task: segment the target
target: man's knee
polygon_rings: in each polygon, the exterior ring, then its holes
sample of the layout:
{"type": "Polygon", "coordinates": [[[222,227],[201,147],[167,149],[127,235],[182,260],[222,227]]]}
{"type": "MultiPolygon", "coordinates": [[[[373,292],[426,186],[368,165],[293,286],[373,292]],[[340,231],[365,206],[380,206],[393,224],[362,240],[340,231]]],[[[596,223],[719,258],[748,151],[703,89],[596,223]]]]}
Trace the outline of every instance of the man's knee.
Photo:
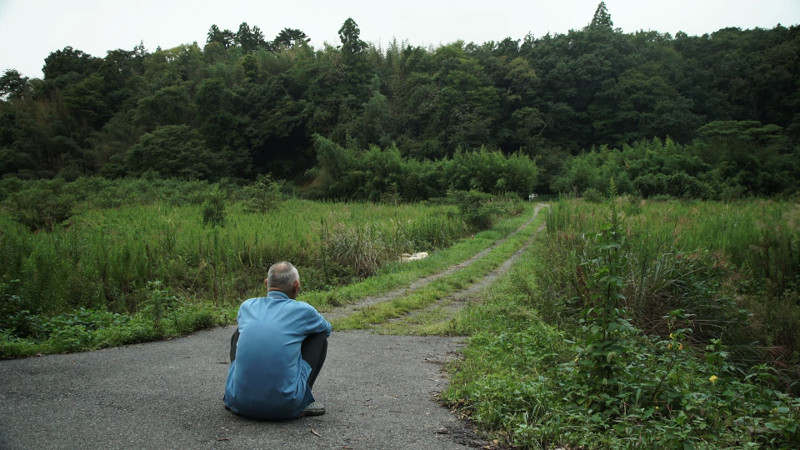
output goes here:
{"type": "Polygon", "coordinates": [[[235,360],[239,335],[240,335],[238,327],[237,328],[231,338],[230,359],[232,363],[235,360]]]}
{"type": "Polygon", "coordinates": [[[327,348],[327,335],[323,332],[310,335],[303,341],[301,348],[303,359],[310,363],[309,359],[315,359],[324,358],[327,348]]]}
{"type": "Polygon", "coordinates": [[[327,335],[324,333],[318,333],[309,336],[304,340],[301,349],[301,357],[307,362],[311,368],[311,372],[307,381],[309,387],[313,387],[315,381],[321,370],[326,358],[327,350],[327,335]]]}

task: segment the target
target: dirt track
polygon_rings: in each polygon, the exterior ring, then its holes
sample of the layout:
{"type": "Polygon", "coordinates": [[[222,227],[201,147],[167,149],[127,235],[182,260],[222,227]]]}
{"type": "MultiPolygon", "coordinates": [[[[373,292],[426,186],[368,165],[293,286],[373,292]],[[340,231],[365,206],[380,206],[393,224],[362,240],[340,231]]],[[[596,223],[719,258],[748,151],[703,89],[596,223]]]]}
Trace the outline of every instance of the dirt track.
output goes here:
{"type": "MultiPolygon", "coordinates": [[[[229,339],[233,326],[200,332],[180,339],[91,352],[4,361],[0,361],[0,443],[1,449],[38,448],[281,448],[293,449],[342,448],[364,449],[393,448],[453,449],[486,445],[470,429],[434,400],[446,384],[441,363],[456,357],[464,338],[438,337],[383,336],[361,331],[332,333],[327,361],[315,387],[315,396],[327,405],[326,415],[283,422],[260,422],[237,417],[224,409],[221,401],[228,365],[229,339]]],[[[488,276],[495,278],[509,268],[520,252],[488,276]]]]}

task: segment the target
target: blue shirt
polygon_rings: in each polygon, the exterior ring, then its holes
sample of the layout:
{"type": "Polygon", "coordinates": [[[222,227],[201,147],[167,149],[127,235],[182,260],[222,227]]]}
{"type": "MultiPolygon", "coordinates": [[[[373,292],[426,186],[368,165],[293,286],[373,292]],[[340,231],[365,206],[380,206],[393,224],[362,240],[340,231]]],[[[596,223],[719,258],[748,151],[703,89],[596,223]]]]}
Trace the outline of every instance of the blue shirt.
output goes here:
{"type": "Polygon", "coordinates": [[[235,413],[259,419],[280,420],[296,417],[304,408],[313,402],[314,398],[307,383],[312,368],[301,356],[301,344],[308,335],[323,332],[330,336],[332,329],[331,324],[309,304],[291,299],[281,291],[270,291],[267,297],[249,299],[240,306],[237,319],[240,334],[237,345],[235,359],[230,365],[223,402],[235,413]]]}

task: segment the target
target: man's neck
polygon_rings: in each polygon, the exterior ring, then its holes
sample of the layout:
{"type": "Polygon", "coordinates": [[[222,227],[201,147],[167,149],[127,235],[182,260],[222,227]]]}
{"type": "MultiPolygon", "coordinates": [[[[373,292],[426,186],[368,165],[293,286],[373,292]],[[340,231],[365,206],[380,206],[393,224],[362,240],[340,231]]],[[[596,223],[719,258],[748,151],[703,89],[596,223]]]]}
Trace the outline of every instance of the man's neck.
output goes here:
{"type": "Polygon", "coordinates": [[[268,293],[273,292],[281,293],[285,295],[291,299],[293,299],[292,295],[280,289],[276,288],[270,288],[272,289],[268,289],[268,293]]]}

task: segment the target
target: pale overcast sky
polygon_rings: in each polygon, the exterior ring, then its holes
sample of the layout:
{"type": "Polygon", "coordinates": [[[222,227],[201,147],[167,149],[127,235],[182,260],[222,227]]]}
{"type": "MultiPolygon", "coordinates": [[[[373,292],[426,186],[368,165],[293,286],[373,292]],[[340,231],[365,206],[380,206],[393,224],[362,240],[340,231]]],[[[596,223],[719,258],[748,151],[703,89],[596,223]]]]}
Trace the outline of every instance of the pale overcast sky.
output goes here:
{"type": "MultiPolygon", "coordinates": [[[[259,27],[267,40],[272,40],[282,28],[296,28],[306,32],[315,48],[321,49],[324,42],[339,45],[338,30],[349,16],[360,26],[361,39],[384,48],[394,39],[414,45],[437,47],[457,40],[480,43],[508,38],[521,39],[530,32],[537,38],[549,33],[564,33],[587,26],[601,0],[460,0],[408,0],[389,2],[373,0],[291,0],[287,1],[203,0],[0,0],[0,73],[12,68],[29,77],[41,78],[43,61],[51,52],[70,46],[95,56],[104,57],[107,51],[120,48],[130,50],[142,41],[148,51],[196,42],[202,46],[212,23],[235,32],[242,22],[259,27]]],[[[691,35],[703,35],[726,27],[753,28],[772,28],[778,24],[787,26],[800,24],[800,0],[605,0],[615,26],[626,32],[653,30],[674,34],[681,30],[691,35]]]]}

